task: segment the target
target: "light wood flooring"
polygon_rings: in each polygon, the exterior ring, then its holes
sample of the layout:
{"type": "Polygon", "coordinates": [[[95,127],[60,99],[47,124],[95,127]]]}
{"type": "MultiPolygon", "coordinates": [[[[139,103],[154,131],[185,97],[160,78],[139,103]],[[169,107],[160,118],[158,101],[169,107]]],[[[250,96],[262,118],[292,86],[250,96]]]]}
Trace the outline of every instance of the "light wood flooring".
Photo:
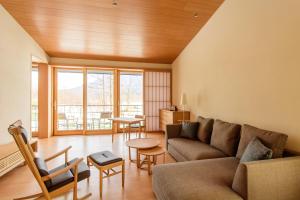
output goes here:
{"type": "MultiPolygon", "coordinates": [[[[83,157],[86,161],[86,156],[94,152],[106,150],[112,151],[114,154],[119,155],[126,159],[126,164],[125,187],[122,191],[121,182],[121,176],[117,175],[103,180],[103,200],[114,200],[124,199],[137,200],[149,200],[156,199],[152,191],[152,177],[148,175],[147,170],[137,169],[136,164],[128,161],[128,149],[125,144],[122,134],[116,134],[114,143],[111,142],[111,135],[74,136],[58,136],[45,139],[39,140],[38,145],[38,156],[46,157],[68,146],[72,146],[69,156],[69,160],[76,157],[83,157]]],[[[21,166],[0,178],[0,200],[9,200],[39,192],[40,191],[39,187],[27,166],[21,166]]],[[[79,183],[78,191],[80,196],[88,192],[92,192],[92,197],[89,199],[99,199],[99,176],[97,168],[91,167],[91,176],[89,185],[85,180],[79,183]]],[[[157,133],[148,134],[148,137],[160,139],[162,147],[164,144],[164,138],[163,134],[157,133]]],[[[63,163],[63,157],[61,157],[52,162],[49,163],[49,169],[63,163]]],[[[66,200],[72,199],[72,190],[66,196],[56,198],[66,200]]],[[[174,159],[170,156],[166,154],[166,163],[174,162],[174,159]]],[[[162,159],[161,156],[158,160],[158,164],[162,164],[162,159]]],[[[135,158],[135,151],[132,151],[133,158],[135,158]]],[[[133,138],[136,134],[132,134],[133,138]]]]}

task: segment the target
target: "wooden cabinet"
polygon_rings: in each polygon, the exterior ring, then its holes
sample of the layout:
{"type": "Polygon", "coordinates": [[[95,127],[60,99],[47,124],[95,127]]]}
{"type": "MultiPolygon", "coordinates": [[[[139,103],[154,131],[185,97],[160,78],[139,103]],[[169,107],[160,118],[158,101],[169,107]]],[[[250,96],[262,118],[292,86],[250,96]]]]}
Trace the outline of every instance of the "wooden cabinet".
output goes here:
{"type": "Polygon", "coordinates": [[[184,116],[184,120],[190,120],[190,112],[188,111],[173,111],[161,109],[159,114],[160,126],[160,130],[162,131],[166,131],[166,125],[169,124],[174,124],[181,123],[184,116]]]}

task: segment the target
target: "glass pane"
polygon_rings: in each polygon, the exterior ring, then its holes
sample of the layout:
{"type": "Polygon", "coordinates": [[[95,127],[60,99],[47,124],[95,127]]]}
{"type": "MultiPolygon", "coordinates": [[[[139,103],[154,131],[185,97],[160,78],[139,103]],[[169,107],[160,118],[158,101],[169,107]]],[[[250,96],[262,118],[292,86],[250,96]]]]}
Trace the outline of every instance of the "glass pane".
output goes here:
{"type": "Polygon", "coordinates": [[[109,71],[91,71],[89,70],[87,74],[87,130],[91,130],[112,129],[112,125],[110,120],[107,120],[112,117],[113,113],[114,86],[114,80],[113,73],[109,71]]]}
{"type": "Polygon", "coordinates": [[[143,113],[143,74],[139,72],[121,72],[120,75],[120,116],[123,117],[133,117],[136,115],[142,115],[143,113]]]}
{"type": "Polygon", "coordinates": [[[38,70],[37,68],[33,68],[32,71],[32,76],[31,84],[32,84],[31,88],[32,88],[31,92],[32,96],[31,118],[31,128],[32,132],[37,132],[38,130],[38,70]]]}
{"type": "Polygon", "coordinates": [[[57,77],[57,130],[83,130],[83,75],[82,71],[78,70],[58,70],[57,77]]]}

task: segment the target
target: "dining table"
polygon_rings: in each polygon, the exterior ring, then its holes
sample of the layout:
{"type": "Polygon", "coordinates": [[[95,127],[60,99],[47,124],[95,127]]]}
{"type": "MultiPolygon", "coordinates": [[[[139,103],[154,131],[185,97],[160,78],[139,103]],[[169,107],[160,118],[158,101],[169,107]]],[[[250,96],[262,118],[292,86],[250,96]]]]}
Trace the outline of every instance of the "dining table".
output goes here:
{"type": "Polygon", "coordinates": [[[141,122],[145,120],[140,118],[124,117],[112,117],[114,118],[109,118],[110,121],[112,121],[112,142],[114,142],[114,134],[117,133],[117,128],[116,128],[118,124],[122,124],[126,126],[127,124],[128,128],[129,140],[130,140],[131,129],[131,125],[134,124],[139,124],[139,137],[141,134],[141,122]]]}

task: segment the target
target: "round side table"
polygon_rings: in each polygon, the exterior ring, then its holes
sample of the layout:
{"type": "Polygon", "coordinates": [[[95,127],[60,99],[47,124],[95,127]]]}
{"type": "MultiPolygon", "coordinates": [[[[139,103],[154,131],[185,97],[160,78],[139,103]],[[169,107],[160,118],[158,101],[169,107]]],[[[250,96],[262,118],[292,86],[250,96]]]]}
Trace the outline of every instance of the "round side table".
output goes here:
{"type": "Polygon", "coordinates": [[[128,146],[129,152],[129,160],[132,161],[134,161],[131,158],[131,148],[135,148],[137,150],[136,157],[137,166],[139,169],[140,163],[139,151],[143,149],[150,149],[156,147],[160,145],[160,141],[158,139],[150,138],[140,138],[138,139],[132,139],[127,141],[126,144],[128,146]]]}
{"type": "Polygon", "coordinates": [[[140,155],[144,155],[146,157],[145,160],[142,161],[141,166],[145,163],[147,163],[148,173],[150,175],[152,174],[151,165],[151,164],[156,165],[157,163],[157,156],[162,155],[163,155],[163,163],[165,163],[165,149],[159,146],[154,148],[148,149],[142,149],[138,151],[139,153],[139,158],[140,156],[140,155]],[[152,159],[154,161],[151,161],[151,157],[152,159]]]}

